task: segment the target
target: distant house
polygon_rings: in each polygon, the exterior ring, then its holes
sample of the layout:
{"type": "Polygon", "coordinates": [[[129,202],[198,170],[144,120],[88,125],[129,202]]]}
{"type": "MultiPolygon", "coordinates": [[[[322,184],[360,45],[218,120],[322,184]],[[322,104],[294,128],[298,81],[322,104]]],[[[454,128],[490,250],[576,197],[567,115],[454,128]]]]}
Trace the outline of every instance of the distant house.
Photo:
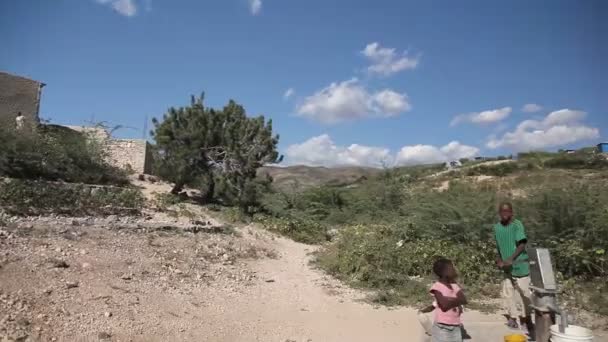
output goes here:
{"type": "Polygon", "coordinates": [[[600,153],[608,153],[608,142],[604,142],[597,145],[597,148],[600,153]]]}
{"type": "Polygon", "coordinates": [[[41,82],[3,72],[0,72],[0,120],[14,120],[20,111],[24,117],[26,122],[39,123],[39,114],[41,91],[45,84],[41,82]]]}
{"type": "Polygon", "coordinates": [[[563,152],[567,154],[572,154],[576,153],[576,150],[568,149],[563,152]]]}

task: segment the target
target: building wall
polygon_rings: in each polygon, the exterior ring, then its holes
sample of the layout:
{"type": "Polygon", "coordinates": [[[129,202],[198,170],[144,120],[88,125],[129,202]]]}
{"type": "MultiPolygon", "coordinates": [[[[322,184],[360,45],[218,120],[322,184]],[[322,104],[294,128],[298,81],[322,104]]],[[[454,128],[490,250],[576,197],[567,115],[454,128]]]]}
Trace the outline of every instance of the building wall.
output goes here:
{"type": "Polygon", "coordinates": [[[66,125],[65,127],[69,128],[75,131],[85,134],[86,136],[94,138],[100,141],[104,141],[111,138],[110,134],[107,130],[102,127],[79,126],[66,125]]]}
{"type": "Polygon", "coordinates": [[[0,72],[0,120],[14,120],[19,111],[23,114],[27,122],[39,123],[39,106],[41,91],[43,84],[39,82],[22,77],[0,72]]]}
{"type": "Polygon", "coordinates": [[[150,146],[146,140],[136,139],[108,139],[105,143],[109,159],[108,162],[117,167],[124,169],[131,169],[136,173],[142,174],[140,173],[150,174],[152,171],[152,164],[150,146]]]}

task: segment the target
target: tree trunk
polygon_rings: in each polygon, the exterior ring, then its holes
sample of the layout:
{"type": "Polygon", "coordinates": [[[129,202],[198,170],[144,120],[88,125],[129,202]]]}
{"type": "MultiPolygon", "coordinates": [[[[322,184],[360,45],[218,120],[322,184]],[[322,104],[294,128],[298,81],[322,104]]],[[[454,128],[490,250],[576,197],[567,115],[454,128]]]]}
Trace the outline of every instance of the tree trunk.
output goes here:
{"type": "Polygon", "coordinates": [[[215,188],[215,182],[212,174],[207,175],[207,182],[208,182],[206,191],[203,195],[203,199],[205,203],[209,203],[213,201],[214,194],[215,188]]]}
{"type": "Polygon", "coordinates": [[[177,195],[183,190],[184,184],[183,182],[177,182],[174,186],[171,191],[171,194],[176,195],[177,195]]]}

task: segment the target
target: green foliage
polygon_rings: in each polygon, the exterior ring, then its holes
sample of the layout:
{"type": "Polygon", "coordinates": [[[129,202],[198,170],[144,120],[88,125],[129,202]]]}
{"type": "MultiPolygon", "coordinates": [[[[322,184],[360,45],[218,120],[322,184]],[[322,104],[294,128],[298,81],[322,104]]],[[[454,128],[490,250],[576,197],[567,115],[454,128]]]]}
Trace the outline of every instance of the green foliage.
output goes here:
{"type": "Polygon", "coordinates": [[[594,181],[589,180],[585,183],[581,182],[554,184],[541,190],[537,189],[526,199],[516,201],[516,206],[521,217],[525,218],[525,222],[532,240],[538,244],[542,244],[552,248],[555,261],[559,270],[568,277],[579,276],[593,277],[598,276],[608,276],[608,259],[606,255],[608,248],[608,185],[605,181],[594,181]]]}
{"type": "MultiPolygon", "coordinates": [[[[426,238],[413,238],[417,233],[412,233],[408,227],[379,225],[369,226],[355,225],[343,229],[336,243],[329,245],[319,254],[318,261],[321,267],[345,281],[378,289],[396,289],[401,292],[404,286],[410,286],[412,280],[417,279],[425,284],[424,291],[429,290],[426,286],[434,276],[430,273],[433,262],[440,256],[451,258],[458,267],[461,277],[461,281],[471,292],[481,294],[488,291],[483,288],[497,277],[497,271],[494,265],[495,247],[491,242],[479,240],[462,245],[449,240],[438,240],[426,238]]],[[[428,296],[422,298],[428,301],[428,296]]]]}
{"type": "Polygon", "coordinates": [[[273,217],[262,214],[254,215],[254,221],[261,224],[268,229],[289,237],[296,241],[308,244],[317,244],[323,242],[329,241],[331,238],[328,233],[327,226],[317,221],[304,218],[298,218],[294,217],[282,218],[273,217]]]}
{"type": "Polygon", "coordinates": [[[43,213],[76,214],[105,214],[127,212],[138,212],[143,205],[144,199],[140,191],[136,189],[127,188],[107,187],[94,188],[81,184],[54,183],[50,182],[32,181],[15,179],[0,182],[0,207],[13,214],[39,214],[43,213]]]}
{"type": "Polygon", "coordinates": [[[487,175],[491,176],[504,177],[514,173],[520,170],[520,164],[513,162],[501,162],[503,163],[493,164],[490,165],[484,164],[479,165],[466,169],[466,176],[487,175]]]}
{"type": "Polygon", "coordinates": [[[540,168],[571,169],[608,169],[608,159],[597,151],[595,148],[584,148],[571,153],[567,153],[563,151],[558,153],[542,152],[538,152],[520,153],[518,156],[520,163],[528,163],[540,168]]]}
{"type": "Polygon", "coordinates": [[[175,195],[171,193],[155,193],[154,195],[153,204],[158,208],[162,210],[165,210],[170,207],[178,204],[182,202],[182,200],[179,195],[175,195]]]}
{"type": "Polygon", "coordinates": [[[190,106],[169,109],[161,121],[154,119],[155,129],[152,134],[157,144],[158,175],[175,183],[174,193],[178,193],[184,185],[202,186],[206,202],[218,199],[227,204],[237,205],[246,212],[250,212],[251,208],[256,205],[259,192],[267,186],[268,180],[256,181],[256,170],[265,164],[278,162],[280,159],[277,150],[279,136],[272,136],[272,121],[261,116],[254,118],[247,117],[244,108],[231,100],[225,107],[219,110],[203,106],[203,97],[197,99],[193,98],[190,106]]]}
{"type": "Polygon", "coordinates": [[[0,122],[0,175],[13,178],[32,179],[59,180],[70,182],[78,182],[92,184],[105,184],[124,185],[129,183],[125,173],[118,169],[107,164],[104,160],[103,148],[93,139],[88,139],[86,135],[81,134],[60,126],[48,125],[42,125],[37,128],[25,128],[19,131],[12,129],[5,123],[0,122]]]}
{"type": "Polygon", "coordinates": [[[608,169],[608,159],[598,153],[592,152],[590,153],[579,152],[571,154],[560,154],[544,162],[543,166],[547,168],[576,169],[608,169]]]}
{"type": "MultiPolygon", "coordinates": [[[[594,287],[582,285],[607,276],[608,224],[608,178],[601,172],[590,173],[586,171],[528,169],[529,161],[493,165],[482,171],[498,175],[512,175],[497,182],[474,183],[464,178],[452,178],[447,191],[433,191],[435,180],[424,179],[425,171],[409,168],[389,170],[376,177],[346,188],[324,186],[297,192],[280,192],[267,194],[262,201],[262,207],[267,215],[260,221],[274,230],[308,243],[325,243],[328,237],[336,237],[318,253],[318,266],[352,285],[379,290],[373,301],[386,304],[412,304],[429,299],[426,290],[431,277],[430,271],[434,259],[439,255],[453,259],[471,297],[480,299],[489,296],[497,296],[501,276],[494,265],[496,254],[492,226],[498,220],[496,210],[498,203],[508,198],[509,190],[518,190],[518,196],[512,199],[518,217],[522,219],[532,245],[550,248],[558,272],[567,279],[575,279],[581,290],[591,291],[594,287]]],[[[592,291],[577,302],[593,309],[591,298],[597,297],[592,291]]]]}

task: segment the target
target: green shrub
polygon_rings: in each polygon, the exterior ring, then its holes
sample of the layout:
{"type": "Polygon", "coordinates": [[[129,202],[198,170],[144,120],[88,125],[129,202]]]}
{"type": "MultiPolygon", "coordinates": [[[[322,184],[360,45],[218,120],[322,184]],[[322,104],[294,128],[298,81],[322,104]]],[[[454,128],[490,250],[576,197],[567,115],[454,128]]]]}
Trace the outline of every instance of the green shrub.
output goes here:
{"type": "Polygon", "coordinates": [[[492,176],[503,177],[514,173],[520,170],[519,164],[514,162],[504,162],[499,164],[487,165],[483,164],[466,169],[466,176],[487,175],[492,176]]]}
{"type": "Polygon", "coordinates": [[[342,229],[336,242],[325,247],[319,254],[317,260],[321,267],[339,278],[356,285],[379,289],[396,289],[399,293],[415,279],[426,285],[422,287],[424,293],[428,290],[427,284],[434,278],[431,272],[433,262],[441,256],[453,259],[461,275],[461,282],[474,293],[483,293],[481,289],[488,284],[495,283],[498,273],[494,265],[495,255],[495,246],[489,241],[479,241],[467,244],[462,244],[447,240],[417,239],[402,239],[410,235],[407,228],[392,226],[370,226],[356,225],[342,229]]]}
{"type": "Polygon", "coordinates": [[[278,218],[269,216],[262,214],[256,214],[254,217],[254,222],[260,223],[267,229],[288,237],[295,241],[310,244],[316,244],[328,241],[332,238],[328,234],[327,226],[317,221],[306,219],[290,217],[286,218],[278,218]]]}
{"type": "Polygon", "coordinates": [[[597,153],[588,153],[578,152],[571,154],[561,154],[545,161],[543,165],[548,168],[577,169],[608,169],[608,159],[597,153]]]}
{"type": "Polygon", "coordinates": [[[156,207],[162,210],[164,210],[174,205],[178,204],[182,202],[182,200],[179,195],[175,195],[171,193],[156,193],[155,195],[154,193],[154,198],[153,202],[156,207]]]}
{"type": "Polygon", "coordinates": [[[47,213],[70,214],[102,214],[128,212],[139,212],[144,202],[144,197],[138,189],[110,187],[94,188],[80,184],[57,183],[14,179],[0,182],[0,207],[12,214],[36,214],[47,213]]]}

